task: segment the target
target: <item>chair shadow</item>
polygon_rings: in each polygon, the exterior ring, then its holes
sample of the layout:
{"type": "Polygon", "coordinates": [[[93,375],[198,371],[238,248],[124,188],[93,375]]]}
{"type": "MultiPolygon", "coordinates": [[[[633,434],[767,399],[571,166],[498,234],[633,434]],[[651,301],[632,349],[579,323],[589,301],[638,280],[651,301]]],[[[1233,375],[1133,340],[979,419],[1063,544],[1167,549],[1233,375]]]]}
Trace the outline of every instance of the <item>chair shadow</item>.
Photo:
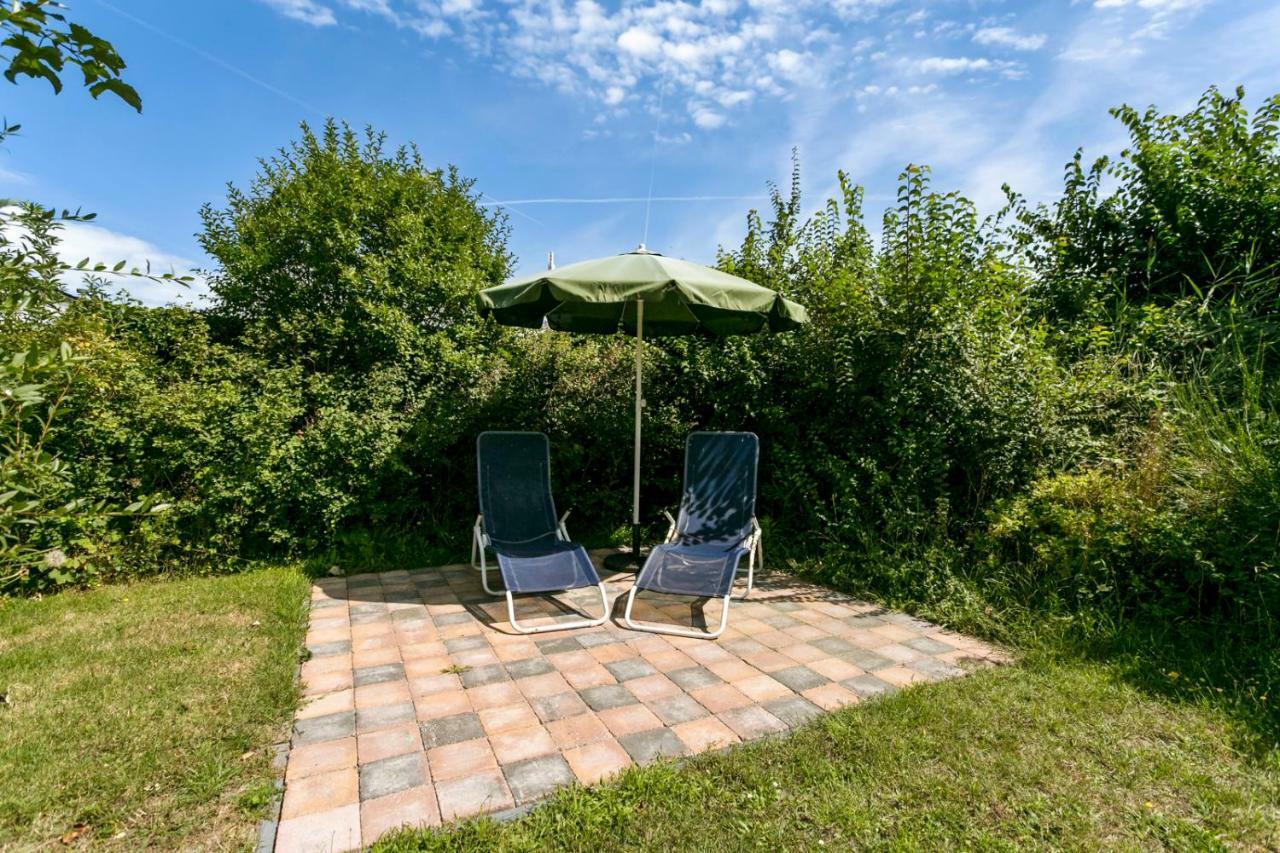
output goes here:
{"type": "MultiPolygon", "coordinates": [[[[435,567],[361,574],[342,578],[321,577],[315,581],[333,597],[350,602],[352,625],[373,620],[399,604],[404,607],[391,613],[405,613],[404,619],[427,617],[440,627],[462,621],[454,617],[463,612],[493,632],[513,636],[539,636],[514,630],[509,622],[503,590],[492,596],[483,589],[479,571],[462,562],[435,567]],[[407,606],[460,606],[462,610],[432,615],[407,606]]],[[[733,609],[759,603],[783,613],[815,602],[866,605],[865,615],[876,616],[891,612],[882,607],[867,604],[858,598],[805,581],[784,571],[768,568],[756,571],[752,591],[746,599],[737,598],[745,588],[745,575],[739,574],[731,607],[730,626],[733,622],[733,609]]],[[[636,621],[652,621],[706,632],[719,618],[708,619],[708,607],[721,601],[717,598],[693,598],[646,591],[636,595],[636,621]],[[676,622],[677,610],[689,614],[676,622]]],[[[550,627],[546,617],[563,617],[563,621],[598,618],[599,597],[593,586],[563,593],[514,595],[518,618],[535,620],[535,627],[550,627]],[[522,615],[521,604],[537,601],[542,612],[522,615]]],[[[633,572],[607,570],[602,559],[614,550],[604,549],[589,553],[607,593],[608,617],[604,624],[590,628],[568,628],[563,630],[628,630],[621,619],[627,597],[636,576],[633,572]]],[[[491,584],[501,587],[500,573],[490,572],[491,584]]]]}

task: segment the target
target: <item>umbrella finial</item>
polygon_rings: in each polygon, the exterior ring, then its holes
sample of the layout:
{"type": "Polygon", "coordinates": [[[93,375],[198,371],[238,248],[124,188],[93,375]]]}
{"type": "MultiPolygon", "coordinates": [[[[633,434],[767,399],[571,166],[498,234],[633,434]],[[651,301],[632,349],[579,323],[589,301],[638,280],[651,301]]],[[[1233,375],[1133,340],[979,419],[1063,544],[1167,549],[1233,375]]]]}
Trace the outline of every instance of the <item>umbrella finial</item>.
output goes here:
{"type": "Polygon", "coordinates": [[[548,253],[547,268],[548,271],[556,269],[555,262],[555,255],[553,250],[548,253]]]}

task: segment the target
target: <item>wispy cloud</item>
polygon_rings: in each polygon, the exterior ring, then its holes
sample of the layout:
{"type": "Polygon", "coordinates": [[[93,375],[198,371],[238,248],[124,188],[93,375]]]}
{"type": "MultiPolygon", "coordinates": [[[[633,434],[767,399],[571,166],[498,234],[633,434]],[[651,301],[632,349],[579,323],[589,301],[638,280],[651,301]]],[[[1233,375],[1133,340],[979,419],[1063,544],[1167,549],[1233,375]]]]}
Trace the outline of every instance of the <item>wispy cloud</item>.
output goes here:
{"type": "Polygon", "coordinates": [[[312,0],[261,0],[286,17],[314,26],[329,26],[337,24],[337,20],[333,10],[312,0]]]}
{"type": "Polygon", "coordinates": [[[637,110],[652,111],[658,89],[666,90],[681,107],[682,122],[709,131],[732,123],[735,112],[762,98],[785,98],[799,87],[822,87],[842,78],[873,44],[872,38],[840,38],[836,31],[852,22],[867,22],[895,4],[890,0],[667,0],[638,0],[614,6],[591,0],[328,0],[325,6],[313,0],[265,0],[285,15],[321,27],[341,13],[372,15],[431,39],[452,39],[473,53],[514,74],[596,102],[605,116],[621,116],[637,110]]]}
{"type": "Polygon", "coordinates": [[[970,72],[982,72],[996,69],[998,64],[986,58],[958,57],[929,57],[918,61],[917,66],[918,70],[923,73],[956,74],[970,72]]]}
{"type": "Polygon", "coordinates": [[[718,195],[654,196],[650,198],[643,196],[581,197],[553,197],[514,199],[500,202],[496,201],[481,202],[482,206],[558,205],[563,204],[600,204],[663,203],[704,202],[721,201],[755,201],[768,200],[768,195],[718,195]]]}
{"type": "Polygon", "coordinates": [[[1047,41],[1047,36],[1041,33],[1033,34],[1022,34],[1011,28],[1002,26],[980,28],[974,33],[973,41],[979,44],[1009,47],[1015,50],[1024,51],[1035,51],[1043,47],[1047,41]]]}

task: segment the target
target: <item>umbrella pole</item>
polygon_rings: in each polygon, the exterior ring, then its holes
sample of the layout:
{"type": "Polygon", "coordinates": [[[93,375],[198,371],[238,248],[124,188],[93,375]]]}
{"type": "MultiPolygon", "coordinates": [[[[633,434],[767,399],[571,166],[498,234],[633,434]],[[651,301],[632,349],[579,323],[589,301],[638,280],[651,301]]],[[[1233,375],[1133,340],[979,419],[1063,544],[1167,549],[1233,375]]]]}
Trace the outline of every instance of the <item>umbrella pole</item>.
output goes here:
{"type": "Polygon", "coordinates": [[[642,412],[644,405],[642,386],[642,369],[644,348],[643,331],[643,301],[637,301],[636,320],[635,383],[634,469],[633,486],[632,556],[638,567],[640,556],[640,477],[642,434],[642,412]]]}

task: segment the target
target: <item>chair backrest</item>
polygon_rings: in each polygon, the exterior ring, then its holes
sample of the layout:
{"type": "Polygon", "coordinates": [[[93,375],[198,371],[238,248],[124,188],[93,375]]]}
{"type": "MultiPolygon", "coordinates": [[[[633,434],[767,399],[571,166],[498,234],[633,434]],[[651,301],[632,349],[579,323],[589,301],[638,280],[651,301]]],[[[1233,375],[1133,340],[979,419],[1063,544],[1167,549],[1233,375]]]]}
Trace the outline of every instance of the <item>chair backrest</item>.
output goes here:
{"type": "Polygon", "coordinates": [[[539,432],[486,431],[477,436],[477,456],[479,503],[486,533],[494,542],[513,544],[532,542],[557,535],[557,517],[552,496],[550,476],[549,443],[547,436],[539,432]]]}
{"type": "Polygon", "coordinates": [[[738,543],[749,534],[755,510],[759,446],[757,435],[746,432],[694,432],[689,435],[686,446],[683,492],[677,527],[678,538],[684,545],[717,542],[738,543]]]}

